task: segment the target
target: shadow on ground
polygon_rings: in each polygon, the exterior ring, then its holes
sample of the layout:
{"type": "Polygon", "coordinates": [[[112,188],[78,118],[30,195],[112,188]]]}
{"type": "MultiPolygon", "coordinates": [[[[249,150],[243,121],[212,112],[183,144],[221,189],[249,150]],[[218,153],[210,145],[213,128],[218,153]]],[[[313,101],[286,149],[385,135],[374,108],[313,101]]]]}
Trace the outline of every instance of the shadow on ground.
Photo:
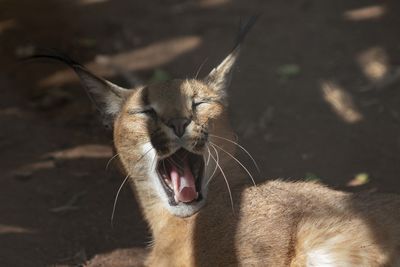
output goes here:
{"type": "Polygon", "coordinates": [[[4,1],[0,2],[0,86],[2,93],[0,100],[0,150],[2,175],[0,179],[0,243],[4,249],[0,252],[0,266],[71,265],[104,254],[122,255],[127,248],[145,247],[150,238],[131,192],[126,188],[120,197],[113,229],[109,221],[115,194],[123,178],[112,163],[106,172],[105,167],[111,156],[111,134],[102,128],[91,105],[73,74],[61,65],[51,64],[15,65],[16,57],[28,55],[36,48],[54,48],[65,51],[97,73],[118,82],[128,83],[138,77],[144,80],[153,79],[156,68],[172,77],[192,77],[207,58],[199,76],[204,74],[222,58],[230,48],[239,18],[262,11],[262,16],[247,40],[231,87],[232,119],[241,141],[262,166],[262,177],[293,179],[318,179],[335,187],[355,191],[365,190],[399,192],[400,107],[399,86],[399,4],[394,1],[348,1],[325,3],[316,0],[288,1],[249,1],[245,3],[212,0],[196,1],[89,1],[4,1]],[[76,152],[66,157],[56,153],[72,149],[76,152]]]}

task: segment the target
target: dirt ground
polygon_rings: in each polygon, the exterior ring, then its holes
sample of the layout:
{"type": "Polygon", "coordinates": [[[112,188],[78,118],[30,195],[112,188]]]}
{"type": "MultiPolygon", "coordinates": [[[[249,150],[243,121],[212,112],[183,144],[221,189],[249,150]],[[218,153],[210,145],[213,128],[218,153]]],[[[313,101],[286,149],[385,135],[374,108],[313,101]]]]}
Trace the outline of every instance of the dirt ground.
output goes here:
{"type": "Polygon", "coordinates": [[[263,170],[259,180],[276,178],[291,179],[315,179],[340,189],[354,191],[369,190],[400,193],[400,26],[400,2],[363,0],[329,1],[307,0],[290,1],[170,0],[166,1],[104,0],[52,0],[30,1],[0,0],[0,207],[0,266],[74,266],[86,263],[92,266],[131,266],[151,239],[130,189],[124,188],[120,196],[112,227],[110,221],[114,197],[124,177],[119,174],[114,161],[105,169],[112,155],[112,134],[101,125],[95,112],[73,73],[61,64],[17,63],[17,58],[47,47],[66,52],[98,74],[124,85],[137,78],[147,81],[175,77],[194,77],[201,64],[200,77],[206,74],[231,48],[240,18],[261,12],[261,16],[245,43],[230,91],[233,124],[238,133],[240,141],[254,156],[263,170]]]}

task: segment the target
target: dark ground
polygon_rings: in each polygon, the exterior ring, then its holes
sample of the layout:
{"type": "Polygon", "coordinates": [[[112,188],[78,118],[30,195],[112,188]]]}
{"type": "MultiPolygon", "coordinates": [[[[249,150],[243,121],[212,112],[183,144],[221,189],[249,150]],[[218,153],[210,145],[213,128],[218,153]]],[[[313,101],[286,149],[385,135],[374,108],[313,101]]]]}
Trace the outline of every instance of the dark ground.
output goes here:
{"type": "Polygon", "coordinates": [[[110,217],[115,194],[123,178],[112,163],[106,172],[105,167],[112,155],[110,134],[100,124],[91,105],[73,73],[60,64],[31,63],[17,66],[16,57],[30,54],[33,48],[55,48],[68,53],[98,74],[118,82],[137,76],[145,80],[149,79],[157,69],[174,77],[189,77],[194,75],[204,60],[209,58],[199,74],[203,75],[224,56],[232,44],[239,18],[260,12],[262,16],[247,39],[230,91],[231,98],[232,120],[242,143],[255,157],[262,167],[262,177],[319,179],[324,183],[346,190],[375,190],[383,192],[400,192],[400,91],[400,5],[399,1],[346,0],[336,1],[303,0],[249,1],[210,0],[196,1],[73,0],[69,1],[55,0],[28,1],[0,0],[0,166],[2,173],[0,181],[0,266],[72,266],[92,259],[92,265],[129,266],[129,256],[138,248],[144,247],[150,238],[130,190],[125,187],[120,197],[113,229],[110,225],[110,217]]]}

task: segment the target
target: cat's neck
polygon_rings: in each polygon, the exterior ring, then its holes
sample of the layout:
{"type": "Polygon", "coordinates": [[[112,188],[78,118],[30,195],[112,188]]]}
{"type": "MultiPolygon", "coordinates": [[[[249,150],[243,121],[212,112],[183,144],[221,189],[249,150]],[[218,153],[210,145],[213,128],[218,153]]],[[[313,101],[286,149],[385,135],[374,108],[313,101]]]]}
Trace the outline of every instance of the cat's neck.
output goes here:
{"type": "MultiPolygon", "coordinates": [[[[209,229],[225,220],[231,221],[236,219],[232,206],[236,204],[237,210],[240,203],[240,195],[244,187],[251,184],[246,177],[247,175],[242,168],[232,157],[235,153],[235,142],[236,138],[233,132],[225,129],[231,129],[225,124],[214,125],[215,132],[219,135],[210,135],[210,150],[215,152],[209,161],[219,162],[216,174],[207,186],[208,190],[205,206],[201,208],[199,212],[189,217],[185,218],[177,217],[171,213],[155,192],[140,189],[152,187],[145,183],[152,180],[154,174],[147,166],[152,166],[151,162],[144,164],[143,168],[137,168],[135,173],[138,177],[142,176],[145,184],[134,179],[133,188],[137,197],[143,213],[152,233],[155,245],[152,254],[157,254],[155,250],[168,250],[173,247],[184,247],[186,252],[190,254],[194,250],[190,249],[193,244],[187,242],[193,237],[197,223],[200,219],[202,226],[207,225],[209,229]],[[212,149],[211,145],[215,147],[218,152],[212,149]]],[[[210,175],[214,171],[216,164],[210,164],[206,166],[208,174],[204,179],[209,179],[210,175]]],[[[180,254],[177,258],[183,258],[180,254]]]]}
{"type": "MultiPolygon", "coordinates": [[[[199,212],[187,218],[183,218],[172,215],[163,205],[155,205],[150,209],[145,209],[146,218],[152,231],[153,241],[153,245],[152,250],[148,259],[148,266],[153,266],[157,263],[163,262],[162,266],[194,266],[195,255],[198,248],[196,248],[203,239],[199,237],[206,235],[214,229],[229,221],[228,225],[239,219],[239,213],[233,212],[239,210],[241,199],[241,194],[244,188],[250,184],[245,179],[244,173],[236,166],[225,166],[224,171],[229,183],[231,194],[228,191],[226,182],[220,172],[209,185],[210,188],[205,206],[201,208],[199,212]],[[169,255],[164,259],[160,259],[160,255],[169,255]],[[231,197],[233,202],[233,208],[231,204],[231,197]]],[[[213,233],[214,238],[219,238],[217,234],[223,234],[223,232],[213,233]]]]}
{"type": "Polygon", "coordinates": [[[224,171],[224,176],[220,171],[209,184],[209,189],[205,206],[196,214],[187,218],[178,217],[170,213],[165,206],[160,203],[149,206],[146,206],[142,203],[146,217],[152,231],[153,236],[155,240],[164,239],[167,232],[170,233],[178,229],[191,232],[199,212],[204,217],[205,214],[211,218],[217,214],[220,216],[223,214],[233,215],[235,207],[239,205],[240,195],[244,188],[250,185],[249,180],[246,180],[245,172],[233,161],[230,161],[222,167],[224,171]]]}

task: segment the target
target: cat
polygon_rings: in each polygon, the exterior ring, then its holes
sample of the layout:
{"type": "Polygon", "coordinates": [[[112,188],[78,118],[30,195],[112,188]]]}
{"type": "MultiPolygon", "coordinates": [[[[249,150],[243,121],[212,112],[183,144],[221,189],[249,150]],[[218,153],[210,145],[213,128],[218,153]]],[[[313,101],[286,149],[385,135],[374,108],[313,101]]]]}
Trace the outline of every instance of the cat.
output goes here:
{"type": "Polygon", "coordinates": [[[33,58],[53,58],[67,63],[78,75],[91,98],[103,116],[113,127],[115,149],[149,226],[153,237],[146,266],[269,266],[273,267],[328,266],[400,266],[400,197],[396,195],[367,193],[353,194],[333,190],[314,182],[285,182],[280,180],[268,181],[251,186],[245,178],[250,171],[234,157],[236,149],[245,149],[236,143],[235,135],[229,124],[227,91],[235,63],[238,57],[243,39],[256,19],[252,18],[241,29],[236,45],[229,55],[203,79],[180,79],[145,85],[130,89],[123,88],[95,75],[76,62],[62,55],[37,55],[33,58]]]}

